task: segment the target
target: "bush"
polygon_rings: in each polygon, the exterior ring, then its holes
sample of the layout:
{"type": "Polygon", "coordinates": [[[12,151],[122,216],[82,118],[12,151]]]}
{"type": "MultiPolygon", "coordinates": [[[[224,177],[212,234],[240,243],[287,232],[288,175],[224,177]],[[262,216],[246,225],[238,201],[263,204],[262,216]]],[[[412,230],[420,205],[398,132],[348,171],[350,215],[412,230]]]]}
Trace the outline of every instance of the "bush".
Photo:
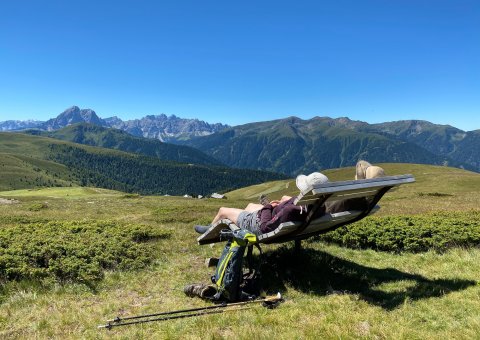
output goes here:
{"type": "Polygon", "coordinates": [[[129,193],[125,194],[121,197],[126,199],[131,198],[140,198],[141,196],[137,193],[129,193]]]}
{"type": "Polygon", "coordinates": [[[364,249],[368,248],[377,250],[398,252],[402,251],[415,252],[420,252],[432,249],[439,251],[444,251],[452,247],[480,247],[480,211],[461,213],[440,213],[425,215],[378,217],[373,216],[323,235],[319,236],[320,240],[337,244],[348,247],[364,249]]]}
{"type": "Polygon", "coordinates": [[[29,206],[28,210],[33,211],[39,211],[47,208],[49,206],[45,203],[35,203],[30,206],[29,206]]]}
{"type": "Polygon", "coordinates": [[[80,222],[76,221],[62,222],[20,221],[10,226],[6,226],[0,229],[0,281],[29,279],[38,280],[52,278],[61,282],[78,282],[90,285],[94,284],[103,278],[104,270],[111,269],[133,270],[145,267],[154,259],[153,242],[145,242],[154,239],[169,237],[166,233],[141,225],[121,225],[116,222],[108,221],[80,222]]]}

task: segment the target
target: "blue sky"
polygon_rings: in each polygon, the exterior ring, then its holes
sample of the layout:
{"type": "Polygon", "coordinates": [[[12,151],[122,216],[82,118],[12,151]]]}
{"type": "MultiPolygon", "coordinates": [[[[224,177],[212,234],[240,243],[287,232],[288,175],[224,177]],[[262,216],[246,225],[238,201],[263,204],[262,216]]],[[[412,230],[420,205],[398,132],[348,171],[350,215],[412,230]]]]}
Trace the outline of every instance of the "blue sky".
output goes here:
{"type": "Polygon", "coordinates": [[[11,119],[49,119],[72,105],[93,109],[103,118],[116,115],[123,119],[139,118],[145,115],[162,113],[235,125],[254,121],[276,119],[294,115],[306,119],[316,116],[347,117],[372,123],[405,119],[423,119],[468,130],[480,129],[480,1],[405,0],[359,1],[216,1],[45,1],[1,1],[0,6],[0,121],[11,119]]]}

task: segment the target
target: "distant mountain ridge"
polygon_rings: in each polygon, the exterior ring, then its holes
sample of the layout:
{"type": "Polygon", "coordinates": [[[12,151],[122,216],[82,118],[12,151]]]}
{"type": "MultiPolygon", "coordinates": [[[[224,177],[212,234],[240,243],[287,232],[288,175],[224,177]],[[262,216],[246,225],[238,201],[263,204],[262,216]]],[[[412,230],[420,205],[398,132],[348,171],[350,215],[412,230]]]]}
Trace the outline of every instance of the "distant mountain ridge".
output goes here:
{"type": "Polygon", "coordinates": [[[28,129],[32,128],[36,128],[45,122],[34,120],[28,120],[24,121],[16,120],[8,120],[6,121],[0,122],[0,131],[14,131],[28,129]]]}
{"type": "Polygon", "coordinates": [[[157,158],[161,160],[204,165],[222,166],[223,164],[219,161],[197,149],[187,146],[165,143],[158,140],[134,136],[124,131],[116,129],[104,127],[88,123],[77,123],[61,129],[52,131],[30,130],[22,131],[25,133],[33,135],[39,135],[76,143],[134,153],[157,158]]]}
{"type": "Polygon", "coordinates": [[[343,118],[316,117],[308,120],[304,120],[294,117],[266,122],[259,122],[232,127],[205,137],[195,138],[183,143],[199,149],[231,166],[282,172],[293,176],[299,173],[306,173],[320,170],[354,165],[359,159],[366,159],[372,162],[387,162],[418,163],[455,166],[478,171],[478,164],[480,144],[477,131],[466,133],[451,127],[440,128],[436,125],[427,122],[422,123],[430,129],[419,129],[407,122],[395,122],[375,125],[343,118]],[[427,148],[430,139],[435,145],[427,148]],[[472,142],[462,145],[468,137],[472,142]],[[453,150],[447,153],[441,153],[440,150],[453,150]],[[424,135],[419,135],[423,130],[427,130],[424,135]]]}
{"type": "Polygon", "coordinates": [[[220,123],[212,124],[196,119],[185,119],[174,116],[176,115],[166,116],[165,114],[155,115],[149,115],[139,119],[130,120],[124,121],[117,117],[101,118],[92,109],[81,109],[77,106],[72,106],[57,116],[45,122],[39,121],[12,121],[0,122],[0,131],[16,131],[34,128],[47,131],[54,131],[78,123],[87,123],[105,127],[110,127],[126,131],[132,135],[141,137],[157,139],[166,142],[174,142],[177,140],[185,140],[197,136],[204,136],[221,130],[229,126],[220,123]]]}
{"type": "Polygon", "coordinates": [[[237,167],[268,170],[293,175],[300,171],[306,171],[352,165],[359,158],[366,158],[372,161],[389,162],[411,162],[462,167],[471,170],[480,171],[480,130],[466,132],[448,125],[442,125],[420,120],[409,120],[372,124],[343,117],[334,119],[327,117],[317,117],[307,120],[291,117],[268,122],[258,122],[232,127],[222,124],[211,124],[195,119],[184,119],[173,116],[159,115],[124,121],[117,117],[99,118],[93,110],[83,110],[75,106],[65,111],[57,117],[46,122],[24,122],[14,121],[0,122],[0,130],[22,130],[35,127],[42,130],[53,131],[74,124],[83,122],[105,127],[112,127],[125,131],[134,136],[150,138],[173,143],[187,145],[200,150],[226,165],[237,167]]]}

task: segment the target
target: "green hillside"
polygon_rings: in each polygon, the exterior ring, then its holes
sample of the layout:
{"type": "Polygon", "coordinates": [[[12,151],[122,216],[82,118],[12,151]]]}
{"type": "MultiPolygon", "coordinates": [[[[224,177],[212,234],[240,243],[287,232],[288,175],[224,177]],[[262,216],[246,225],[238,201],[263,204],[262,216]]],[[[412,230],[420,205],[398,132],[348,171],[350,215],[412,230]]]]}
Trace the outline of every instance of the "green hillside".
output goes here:
{"type": "Polygon", "coordinates": [[[437,155],[415,144],[375,132],[363,131],[356,129],[355,122],[331,119],[318,117],[308,120],[292,117],[285,119],[254,123],[233,127],[211,135],[190,140],[186,144],[195,147],[230,166],[265,170],[281,172],[292,176],[300,172],[310,172],[320,169],[327,169],[354,165],[360,159],[367,159],[373,162],[421,163],[441,165],[447,162],[454,167],[460,164],[444,156],[437,155]]]}
{"type": "Polygon", "coordinates": [[[17,189],[47,186],[67,186],[74,185],[99,187],[127,192],[136,192],[144,194],[168,194],[172,195],[197,194],[205,195],[210,193],[284,177],[276,174],[259,171],[236,169],[221,167],[173,162],[126,152],[66,142],[50,138],[17,133],[0,133],[0,153],[4,156],[1,170],[0,185],[1,189],[17,189]]]}
{"type": "Polygon", "coordinates": [[[376,124],[365,124],[359,127],[359,131],[379,133],[389,137],[399,139],[413,143],[437,155],[442,155],[451,159],[460,164],[463,164],[476,171],[480,171],[480,130],[466,132],[451,126],[434,124],[426,121],[412,120],[400,121],[376,124]]]}
{"type": "Polygon", "coordinates": [[[25,133],[44,136],[81,144],[119,150],[143,155],[176,162],[200,164],[205,165],[222,165],[222,163],[196,149],[190,147],[165,143],[155,139],[136,137],[124,131],[85,123],[79,123],[54,131],[27,130],[25,133]]]}
{"type": "Polygon", "coordinates": [[[50,161],[19,155],[4,153],[0,153],[0,190],[7,190],[17,188],[56,186],[72,186],[75,182],[71,172],[63,165],[50,161]]]}

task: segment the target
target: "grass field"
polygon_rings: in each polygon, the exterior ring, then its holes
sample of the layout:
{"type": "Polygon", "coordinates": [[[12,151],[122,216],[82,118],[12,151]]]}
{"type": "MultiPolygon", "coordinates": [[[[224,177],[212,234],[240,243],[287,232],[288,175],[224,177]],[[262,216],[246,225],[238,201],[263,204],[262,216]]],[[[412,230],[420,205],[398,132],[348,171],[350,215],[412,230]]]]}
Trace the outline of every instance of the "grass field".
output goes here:
{"type": "MultiPolygon", "coordinates": [[[[480,248],[453,249],[446,252],[394,253],[349,249],[314,241],[305,242],[305,250],[299,254],[295,253],[291,244],[265,246],[264,289],[269,295],[281,291],[287,300],[278,309],[270,310],[260,307],[220,314],[120,328],[109,331],[95,328],[111,317],[210,305],[203,301],[186,297],[181,290],[186,283],[207,282],[213,270],[204,266],[204,258],[219,255],[223,245],[198,247],[192,225],[208,223],[220,205],[241,207],[265,192],[272,198],[295,192],[294,181],[286,181],[246,188],[229,193],[227,200],[199,200],[176,197],[143,197],[95,188],[54,188],[0,192],[0,197],[19,200],[16,204],[0,204],[0,226],[5,230],[24,224],[60,223],[75,221],[81,225],[142,226],[169,236],[152,241],[153,262],[145,268],[136,270],[110,270],[105,273],[104,279],[91,286],[75,283],[62,283],[52,280],[5,280],[1,282],[0,299],[0,338],[11,339],[54,338],[120,339],[155,338],[207,339],[212,338],[257,338],[261,339],[324,338],[435,339],[439,338],[476,339],[480,333],[480,248]]],[[[401,214],[426,214],[439,211],[480,211],[480,175],[456,169],[418,165],[384,165],[388,174],[413,173],[418,183],[403,187],[382,199],[379,216],[395,216],[401,214]]],[[[352,179],[353,168],[326,171],[331,180],[352,179]]]]}

